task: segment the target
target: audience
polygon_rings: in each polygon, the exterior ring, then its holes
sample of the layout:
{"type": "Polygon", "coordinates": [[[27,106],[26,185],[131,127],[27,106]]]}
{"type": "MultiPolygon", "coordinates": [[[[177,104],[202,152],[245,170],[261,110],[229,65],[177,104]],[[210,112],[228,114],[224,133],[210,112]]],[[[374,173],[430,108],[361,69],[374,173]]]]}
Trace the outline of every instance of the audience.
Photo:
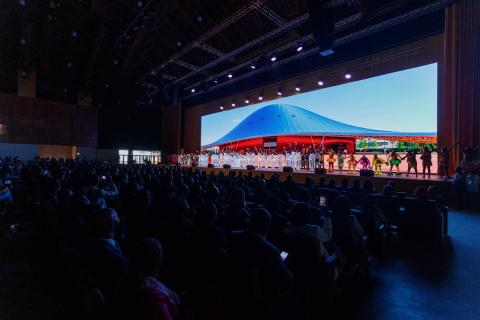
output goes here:
{"type": "MultiPolygon", "coordinates": [[[[13,213],[26,212],[20,219],[34,221],[57,238],[61,244],[77,252],[82,264],[93,280],[93,285],[102,295],[108,310],[120,319],[233,318],[295,318],[291,312],[303,306],[314,307],[313,299],[306,287],[309,278],[301,274],[302,270],[322,273],[317,279],[330,279],[321,285],[314,285],[316,291],[325,291],[342,286],[338,281],[356,265],[361,265],[366,252],[365,239],[369,237],[368,246],[382,240],[377,231],[399,225],[406,206],[404,198],[390,181],[380,193],[376,192],[371,181],[355,179],[350,187],[348,179],[343,179],[337,188],[339,180],[330,179],[318,184],[311,178],[297,184],[290,174],[283,182],[276,174],[269,178],[252,174],[208,174],[184,167],[141,165],[123,165],[97,160],[35,159],[27,163],[11,158],[0,159],[0,199],[2,216],[7,217],[13,213]],[[300,254],[318,256],[323,264],[336,259],[332,274],[325,268],[299,268],[294,262],[302,248],[290,246],[289,240],[312,244],[316,252],[305,250],[300,254]]],[[[467,176],[458,168],[452,184],[458,199],[468,192],[467,204],[473,205],[478,196],[478,174],[471,171],[467,176]]],[[[419,187],[409,200],[429,210],[434,203],[440,215],[446,203],[434,186],[427,190],[419,187]]],[[[10,228],[17,230],[17,223],[10,228]]]]}

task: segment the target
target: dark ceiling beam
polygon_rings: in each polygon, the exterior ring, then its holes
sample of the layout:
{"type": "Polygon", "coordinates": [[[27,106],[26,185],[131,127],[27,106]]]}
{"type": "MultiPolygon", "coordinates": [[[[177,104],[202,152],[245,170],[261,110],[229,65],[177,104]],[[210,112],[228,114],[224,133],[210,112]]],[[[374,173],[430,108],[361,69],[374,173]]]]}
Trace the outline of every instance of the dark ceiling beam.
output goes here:
{"type": "Polygon", "coordinates": [[[266,34],[265,34],[246,44],[225,54],[225,55],[202,66],[197,71],[193,71],[179,78],[173,82],[173,85],[177,83],[193,76],[199,72],[213,67],[221,63],[226,60],[234,57],[252,48],[289,30],[297,27],[305,23],[309,20],[309,15],[308,13],[290,21],[266,34]]]}
{"type": "Polygon", "coordinates": [[[185,68],[195,71],[198,71],[199,67],[192,64],[191,64],[179,59],[178,59],[174,61],[174,63],[185,68]]]}
{"type": "Polygon", "coordinates": [[[194,41],[190,43],[178,52],[170,57],[165,61],[156,67],[154,68],[153,72],[157,72],[166,66],[182,56],[187,53],[195,47],[197,43],[204,42],[209,39],[216,35],[226,28],[245,16],[253,10],[255,10],[253,4],[266,2],[268,0],[257,0],[251,2],[238,10],[230,16],[198,38],[194,41]]]}
{"type": "Polygon", "coordinates": [[[199,37],[198,39],[187,45],[181,50],[172,56],[155,68],[155,72],[163,68],[168,64],[179,58],[194,48],[196,44],[200,42],[204,42],[222,31],[232,24],[239,20],[245,16],[250,12],[255,9],[252,4],[265,2],[268,0],[256,0],[238,10],[233,14],[211,29],[199,37]]]}
{"type": "MultiPolygon", "coordinates": [[[[205,81],[211,81],[216,78],[220,78],[226,76],[230,72],[234,73],[236,71],[249,66],[253,63],[257,62],[260,56],[255,56],[255,57],[241,63],[234,67],[216,74],[210,77],[205,81]]],[[[275,49],[276,52],[279,53],[296,47],[299,41],[306,43],[313,41],[313,34],[309,34],[303,37],[298,38],[283,45],[275,49]]],[[[197,82],[184,88],[187,90],[198,87],[203,81],[201,82],[197,82]]],[[[226,84],[233,82],[231,80],[225,83],[226,84]]],[[[235,76],[235,81],[237,78],[235,76]]],[[[318,48],[317,51],[318,53],[318,48]]]]}
{"type": "MultiPolygon", "coordinates": [[[[202,43],[206,41],[219,33],[226,28],[242,18],[252,11],[257,9],[256,6],[265,4],[267,0],[251,0],[248,4],[241,8],[204,34],[194,41],[185,46],[182,50],[171,56],[166,60],[160,64],[155,67],[155,68],[150,72],[154,74],[158,72],[169,64],[173,62],[194,48],[195,48],[198,43],[202,43]]],[[[330,0],[324,5],[328,8],[333,8],[345,3],[346,0],[330,0]]],[[[233,56],[221,56],[218,58],[222,60],[217,63],[219,63],[233,58],[233,56]]],[[[194,74],[189,73],[186,77],[187,78],[194,74]]],[[[176,83],[181,81],[186,78],[180,79],[176,81],[176,83]]],[[[247,47],[250,44],[246,44],[247,47]]],[[[146,76],[151,73],[148,73],[146,76]]],[[[308,17],[308,13],[306,16],[308,17]]]]}
{"type": "Polygon", "coordinates": [[[204,43],[198,43],[194,45],[196,46],[194,47],[199,48],[216,56],[219,57],[223,56],[225,54],[224,52],[213,47],[204,43]]]}
{"type": "MultiPolygon", "coordinates": [[[[439,0],[435,2],[381,22],[344,36],[335,40],[335,46],[339,46],[383,30],[430,13],[443,8],[456,1],[457,0],[439,0]]],[[[299,60],[314,54],[318,53],[318,48],[313,48],[298,54],[276,62],[277,66],[299,60]]],[[[253,73],[247,73],[224,83],[219,84],[215,87],[216,89],[226,85],[230,85],[233,83],[252,76],[253,73]]],[[[296,41],[292,41],[277,49],[280,52],[296,44],[296,41]]],[[[241,64],[241,68],[247,66],[258,59],[254,58],[241,64]]],[[[186,90],[198,86],[200,82],[190,85],[185,88],[186,90]]],[[[226,74],[225,70],[224,72],[218,74],[212,75],[211,79],[226,74]]],[[[303,38],[305,42],[314,37],[312,35],[308,35],[303,38]]],[[[201,93],[197,91],[197,92],[188,95],[185,97],[190,97],[201,93]]]]}
{"type": "Polygon", "coordinates": [[[277,25],[277,26],[281,26],[287,22],[275,12],[269,8],[264,4],[257,4],[256,6],[255,4],[256,9],[261,13],[267,18],[277,25]]]}

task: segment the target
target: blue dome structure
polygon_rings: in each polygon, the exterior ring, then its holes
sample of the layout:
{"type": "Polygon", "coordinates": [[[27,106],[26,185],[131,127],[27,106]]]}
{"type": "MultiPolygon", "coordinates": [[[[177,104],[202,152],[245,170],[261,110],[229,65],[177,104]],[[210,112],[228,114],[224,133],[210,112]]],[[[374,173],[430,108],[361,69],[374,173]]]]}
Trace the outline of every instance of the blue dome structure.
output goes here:
{"type": "Polygon", "coordinates": [[[419,138],[423,137],[428,140],[436,139],[436,133],[407,133],[369,129],[351,125],[330,119],[310,111],[297,106],[285,104],[272,104],[259,109],[252,113],[229,132],[219,139],[202,147],[211,147],[248,139],[273,136],[296,135],[303,135],[349,137],[375,137],[379,139],[396,140],[411,140],[415,137],[419,138]]]}

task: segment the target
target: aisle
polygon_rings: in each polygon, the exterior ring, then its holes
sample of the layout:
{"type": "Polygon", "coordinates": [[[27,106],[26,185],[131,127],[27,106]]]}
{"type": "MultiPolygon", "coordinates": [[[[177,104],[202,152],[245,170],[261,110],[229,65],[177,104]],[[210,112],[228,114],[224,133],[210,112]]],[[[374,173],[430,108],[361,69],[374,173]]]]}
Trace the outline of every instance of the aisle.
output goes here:
{"type": "Polygon", "coordinates": [[[431,252],[413,249],[392,256],[383,262],[374,262],[372,269],[372,287],[368,298],[364,300],[354,319],[457,319],[468,320],[479,319],[480,307],[480,279],[479,275],[480,265],[480,213],[454,212],[450,212],[450,240],[451,248],[440,252],[431,252]]]}

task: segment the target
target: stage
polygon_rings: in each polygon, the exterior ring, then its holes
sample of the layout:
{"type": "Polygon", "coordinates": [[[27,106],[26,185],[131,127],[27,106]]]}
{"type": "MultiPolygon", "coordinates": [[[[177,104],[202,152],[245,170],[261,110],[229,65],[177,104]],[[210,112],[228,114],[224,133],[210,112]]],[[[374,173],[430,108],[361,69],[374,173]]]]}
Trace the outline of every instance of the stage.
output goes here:
{"type": "Polygon", "coordinates": [[[304,170],[297,170],[291,173],[287,173],[283,172],[278,169],[270,169],[264,168],[253,170],[249,170],[242,168],[233,168],[229,169],[219,168],[195,167],[199,170],[208,174],[212,172],[218,173],[222,172],[227,175],[232,171],[246,175],[250,172],[254,175],[264,175],[267,180],[274,174],[278,175],[281,181],[285,180],[290,174],[294,181],[299,183],[303,183],[306,177],[311,177],[317,184],[323,176],[328,184],[330,179],[334,179],[338,187],[343,179],[348,179],[350,186],[355,178],[362,181],[370,179],[376,190],[382,190],[384,185],[390,181],[394,182],[398,191],[402,191],[412,195],[416,187],[421,186],[427,188],[432,185],[438,187],[440,194],[447,198],[451,197],[452,191],[452,185],[451,181],[446,181],[442,179],[436,174],[432,174],[430,178],[424,178],[420,173],[417,179],[413,173],[407,177],[405,173],[401,175],[388,175],[385,173],[371,177],[361,177],[358,171],[350,174],[346,171],[322,174],[317,174],[313,172],[304,170]]]}

